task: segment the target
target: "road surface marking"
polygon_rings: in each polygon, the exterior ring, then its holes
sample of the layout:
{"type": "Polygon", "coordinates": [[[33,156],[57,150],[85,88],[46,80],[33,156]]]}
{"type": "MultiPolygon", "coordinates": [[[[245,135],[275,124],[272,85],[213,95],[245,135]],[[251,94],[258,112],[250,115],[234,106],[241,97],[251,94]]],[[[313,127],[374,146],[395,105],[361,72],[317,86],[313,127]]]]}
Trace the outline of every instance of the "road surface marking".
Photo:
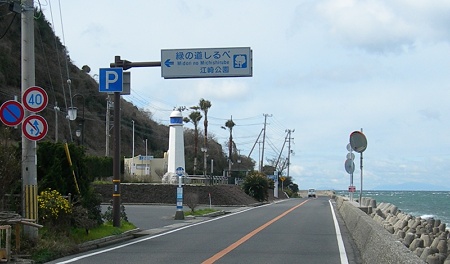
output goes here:
{"type": "Polygon", "coordinates": [[[348,264],[348,261],[346,253],[345,248],[339,226],[334,210],[334,208],[331,202],[331,200],[329,200],[331,210],[333,218],[336,234],[339,250],[341,262],[341,264],[348,264]]]}
{"type": "Polygon", "coordinates": [[[86,254],[66,260],[65,261],[57,262],[59,264],[63,264],[75,262],[79,260],[108,252],[142,242],[153,239],[173,233],[182,230],[210,222],[219,220],[228,217],[261,207],[267,206],[272,204],[268,204],[257,207],[252,207],[247,209],[217,217],[189,225],[185,226],[162,233],[147,237],[138,240],[134,240],[131,242],[123,244],[110,248],[86,254]]]}
{"type": "Polygon", "coordinates": [[[239,246],[264,229],[280,219],[286,215],[304,204],[310,200],[307,200],[291,208],[280,215],[262,225],[256,229],[244,236],[240,239],[221,251],[215,254],[215,255],[208,259],[202,262],[202,264],[209,264],[213,263],[221,258],[239,246]]]}

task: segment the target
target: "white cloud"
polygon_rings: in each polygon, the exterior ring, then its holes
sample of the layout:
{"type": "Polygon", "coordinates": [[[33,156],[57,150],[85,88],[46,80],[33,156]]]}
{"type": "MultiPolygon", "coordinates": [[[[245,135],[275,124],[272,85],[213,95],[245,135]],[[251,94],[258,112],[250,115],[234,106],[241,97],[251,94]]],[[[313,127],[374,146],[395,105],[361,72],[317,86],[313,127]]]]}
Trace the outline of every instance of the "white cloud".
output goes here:
{"type": "Polygon", "coordinates": [[[450,5],[442,1],[436,6],[420,1],[386,1],[368,0],[364,1],[350,0],[343,0],[339,1],[329,0],[318,2],[317,9],[318,15],[325,19],[329,32],[344,44],[350,46],[357,47],[370,52],[381,53],[401,52],[407,49],[414,48],[418,42],[426,42],[442,40],[449,41],[448,36],[448,30],[443,25],[448,24],[449,20],[444,14],[450,10],[450,5]],[[441,36],[446,36],[444,40],[441,36]]]}

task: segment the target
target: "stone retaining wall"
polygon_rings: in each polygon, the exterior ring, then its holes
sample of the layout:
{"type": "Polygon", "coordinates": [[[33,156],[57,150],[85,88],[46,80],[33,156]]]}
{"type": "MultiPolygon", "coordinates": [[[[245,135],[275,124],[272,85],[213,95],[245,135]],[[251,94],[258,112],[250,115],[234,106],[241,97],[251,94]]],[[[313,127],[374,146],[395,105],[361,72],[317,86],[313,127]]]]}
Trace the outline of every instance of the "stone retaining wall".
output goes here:
{"type": "Polygon", "coordinates": [[[361,254],[361,258],[365,264],[378,264],[382,263],[391,264],[409,264],[424,263],[420,258],[415,255],[400,242],[394,235],[390,233],[379,224],[375,222],[372,218],[357,207],[358,206],[338,196],[336,199],[338,209],[361,254]]]}

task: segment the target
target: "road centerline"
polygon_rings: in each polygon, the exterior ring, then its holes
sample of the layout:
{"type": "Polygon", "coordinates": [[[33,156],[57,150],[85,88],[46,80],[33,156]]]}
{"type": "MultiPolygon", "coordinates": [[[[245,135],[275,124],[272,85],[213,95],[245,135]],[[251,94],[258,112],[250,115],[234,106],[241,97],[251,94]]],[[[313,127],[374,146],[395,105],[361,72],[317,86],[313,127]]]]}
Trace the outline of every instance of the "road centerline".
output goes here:
{"type": "Polygon", "coordinates": [[[226,248],[217,253],[208,259],[202,262],[202,264],[209,264],[213,263],[232,251],[255,235],[269,226],[294,210],[305,204],[305,203],[309,201],[310,200],[306,200],[301,203],[293,207],[281,214],[252,231],[241,238],[226,248]]]}

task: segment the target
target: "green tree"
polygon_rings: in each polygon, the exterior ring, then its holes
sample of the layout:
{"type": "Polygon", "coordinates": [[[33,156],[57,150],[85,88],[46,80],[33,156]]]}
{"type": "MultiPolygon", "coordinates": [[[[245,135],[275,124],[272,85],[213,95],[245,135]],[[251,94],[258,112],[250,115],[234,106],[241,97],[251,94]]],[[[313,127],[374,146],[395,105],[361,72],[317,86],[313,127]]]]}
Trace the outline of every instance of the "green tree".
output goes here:
{"type": "Polygon", "coordinates": [[[269,181],[265,174],[255,171],[251,173],[245,178],[243,185],[243,189],[245,193],[253,197],[257,200],[261,202],[269,200],[268,199],[268,198],[269,181]]]}
{"type": "MultiPolygon", "coordinates": [[[[83,146],[76,146],[73,144],[68,144],[72,166],[70,166],[64,147],[63,143],[42,142],[38,144],[37,157],[37,164],[38,162],[37,172],[38,184],[40,191],[50,189],[55,190],[64,195],[71,193],[74,197],[73,201],[87,209],[89,219],[95,220],[99,224],[102,222],[100,205],[101,201],[100,197],[95,193],[91,184],[95,177],[87,174],[86,159],[83,146]],[[80,193],[77,192],[79,188],[80,193]],[[75,176],[73,174],[74,170],[75,176]]],[[[90,166],[95,166],[99,167],[103,165],[101,162],[90,166]]]]}
{"type": "Polygon", "coordinates": [[[232,116],[231,119],[226,121],[224,126],[228,128],[230,133],[228,145],[229,152],[228,159],[228,177],[231,177],[232,175],[231,166],[232,162],[233,144],[232,131],[235,124],[232,119],[232,116]]]}
{"type": "MultiPolygon", "coordinates": [[[[204,143],[203,145],[206,150],[208,149],[208,139],[207,141],[208,135],[207,131],[208,125],[208,121],[207,116],[209,109],[212,105],[211,102],[202,98],[201,98],[199,103],[199,107],[201,111],[202,110],[204,114],[204,143]]],[[[212,184],[212,174],[210,184],[212,184]]],[[[204,168],[206,168],[206,164],[204,164],[204,168]]],[[[202,155],[206,155],[206,152],[202,152],[205,153],[202,155]]],[[[203,172],[206,173],[206,172],[207,171],[203,172]]]]}
{"type": "Polygon", "coordinates": [[[207,116],[209,109],[212,105],[211,102],[202,98],[201,100],[200,98],[199,107],[202,112],[203,110],[204,116],[204,147],[207,148],[207,139],[208,135],[207,130],[208,124],[208,120],[207,116]]]}
{"type": "Polygon", "coordinates": [[[196,111],[193,111],[189,114],[189,117],[184,118],[184,122],[188,123],[189,122],[193,123],[194,127],[194,163],[193,174],[197,174],[197,166],[198,146],[198,124],[202,117],[201,112],[197,111],[199,108],[198,106],[190,107],[196,111]]]}
{"type": "MultiPolygon", "coordinates": [[[[0,143],[0,201],[5,198],[5,194],[12,194],[16,191],[20,190],[21,178],[21,166],[20,149],[11,139],[11,130],[15,129],[8,127],[2,127],[0,131],[1,138],[0,143]]],[[[17,209],[12,206],[17,204],[12,195],[10,200],[5,203],[0,203],[0,205],[6,204],[10,204],[9,208],[10,210],[17,209]]],[[[0,212],[2,209],[0,206],[0,212]]]]}
{"type": "Polygon", "coordinates": [[[78,194],[77,184],[81,194],[87,192],[91,181],[85,173],[86,170],[84,161],[84,148],[72,144],[68,144],[72,166],[70,166],[64,147],[63,143],[42,142],[38,144],[37,155],[37,172],[38,184],[40,191],[50,188],[50,189],[59,191],[62,195],[73,194],[78,194]],[[72,168],[75,173],[76,181],[73,175],[72,168]]]}

